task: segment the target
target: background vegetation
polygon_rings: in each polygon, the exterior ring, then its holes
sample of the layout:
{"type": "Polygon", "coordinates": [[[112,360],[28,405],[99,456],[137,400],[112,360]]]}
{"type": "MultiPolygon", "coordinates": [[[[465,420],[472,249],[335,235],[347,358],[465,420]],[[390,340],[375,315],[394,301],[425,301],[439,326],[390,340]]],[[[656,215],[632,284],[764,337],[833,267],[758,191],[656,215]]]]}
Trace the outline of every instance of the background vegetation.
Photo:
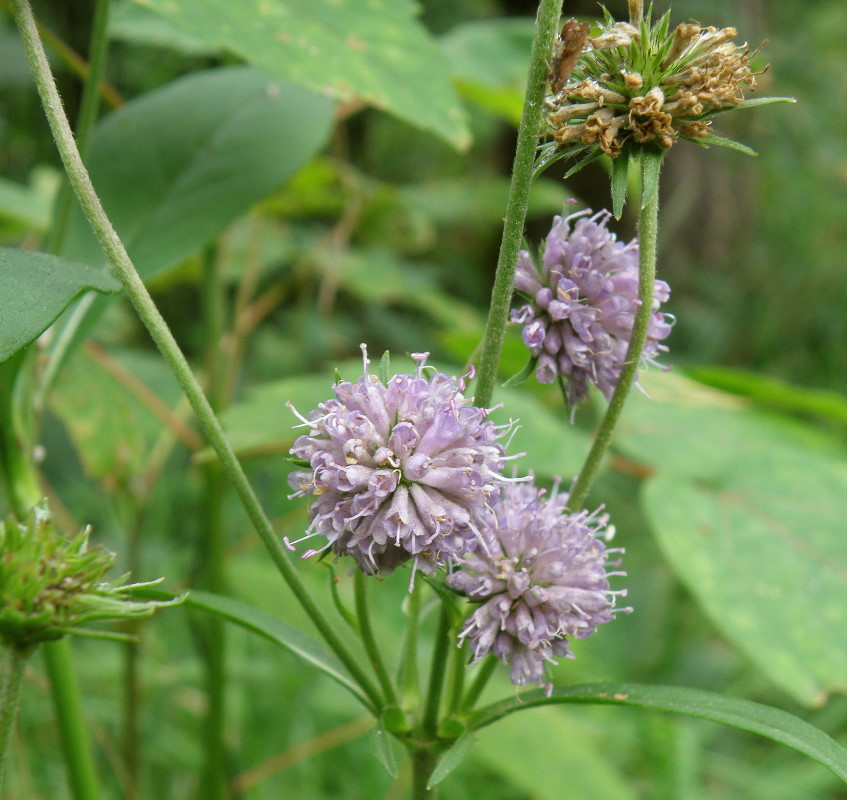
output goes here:
{"type": "MultiPolygon", "coordinates": [[[[333,367],[354,378],[359,341],[376,353],[430,350],[438,363],[460,369],[479,340],[494,271],[535,3],[488,0],[427,0],[413,36],[401,26],[408,4],[398,2],[384,27],[339,3],[331,20],[360,58],[338,66],[321,51],[331,86],[355,85],[350,99],[337,104],[300,86],[282,86],[279,104],[245,61],[270,70],[277,55],[272,43],[225,37],[209,18],[157,16],[142,8],[150,3],[114,2],[103,115],[88,152],[95,181],[177,337],[201,372],[279,532],[294,537],[307,519],[302,503],[288,501],[286,453],[293,436],[286,399],[305,412],[326,396],[333,367]],[[407,35],[389,65],[370,70],[390,32],[388,20],[407,35]],[[405,92],[386,76],[425,72],[430,93],[405,92]]],[[[847,10],[841,0],[713,2],[678,0],[673,17],[734,26],[755,46],[766,37],[760,93],[796,96],[800,103],[731,116],[723,131],[762,153],[758,159],[681,144],[669,155],[664,188],[658,273],[672,286],[671,373],[650,372],[644,382],[653,400],[634,399],[610,463],[591,496],[607,505],[617,525],[634,612],[576,648],[577,658],[555,668],[558,682],[611,679],[694,686],[769,703],[801,715],[847,744],[847,470],[845,466],[847,329],[844,219],[847,215],[847,53],[842,46],[847,10]]],[[[165,575],[169,588],[210,584],[308,630],[233,497],[226,494],[172,378],[123,300],[95,300],[41,409],[44,487],[67,530],[89,523],[139,580],[165,575]],[[226,576],[207,575],[204,544],[213,528],[224,532],[226,576]]],[[[471,756],[443,785],[443,797],[693,800],[837,800],[847,795],[831,773],[794,753],[708,723],[625,709],[551,708],[515,716],[483,732],[471,756]]],[[[210,641],[205,621],[175,608],[142,625],[132,656],[114,642],[73,643],[105,797],[185,798],[198,796],[204,761],[204,656],[210,641]]],[[[375,760],[358,707],[334,685],[263,640],[227,630],[226,774],[238,798],[404,796],[375,760]]],[[[61,172],[12,23],[0,14],[0,244],[45,250],[61,172]]],[[[541,477],[572,474],[581,462],[596,406],[569,428],[556,393],[528,384],[496,396],[523,425],[515,441],[541,477]]],[[[9,795],[26,800],[68,797],[44,672],[37,659],[28,674],[9,795]]],[[[36,3],[71,119],[78,108],[94,3],[36,3]]],[[[526,238],[538,242],[569,196],[597,209],[609,203],[604,166],[595,164],[566,185],[552,169],[533,188],[526,238]]],[[[378,622],[386,642],[401,630],[405,579],[382,582],[378,622]]],[[[78,215],[71,218],[63,254],[96,267],[103,262],[78,215]]],[[[521,369],[525,355],[514,330],[504,351],[503,378],[521,369]]],[[[327,566],[304,562],[303,573],[315,592],[329,600],[327,566]]],[[[307,3],[293,2],[292,32],[309,30],[307,3]]],[[[41,342],[45,364],[61,338],[61,324],[41,342]]],[[[566,3],[567,15],[595,15],[593,2],[566,3]]],[[[489,689],[493,698],[513,691],[503,677],[489,689]]],[[[339,564],[340,592],[347,597],[350,580],[339,564]]],[[[617,230],[630,238],[633,221],[626,216],[617,230]]]]}

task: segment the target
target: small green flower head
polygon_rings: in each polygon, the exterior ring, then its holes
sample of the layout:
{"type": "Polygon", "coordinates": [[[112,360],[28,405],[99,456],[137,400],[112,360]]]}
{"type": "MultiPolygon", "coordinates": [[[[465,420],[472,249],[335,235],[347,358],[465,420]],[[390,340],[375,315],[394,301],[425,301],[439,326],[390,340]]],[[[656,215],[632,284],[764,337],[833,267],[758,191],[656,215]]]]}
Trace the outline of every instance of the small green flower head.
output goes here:
{"type": "MultiPolygon", "coordinates": [[[[681,138],[704,144],[718,144],[749,150],[712,133],[711,120],[717,114],[756,103],[745,101],[745,92],[754,90],[757,83],[749,62],[754,55],[745,44],[735,44],[735,28],[718,29],[687,22],[670,29],[669,12],[652,25],[650,10],[635,24],[614,21],[607,11],[605,23],[598,36],[587,36],[566,81],[554,72],[551,76],[547,108],[548,135],[554,140],[546,146],[546,158],[558,153],[583,156],[586,163],[603,153],[614,159],[647,149],[665,151],[681,138]]],[[[553,54],[553,70],[563,61],[557,50],[567,49],[566,36],[570,31],[567,24],[553,54]]]]}
{"type": "Polygon", "coordinates": [[[5,522],[0,521],[0,639],[8,645],[25,649],[70,633],[110,637],[115,635],[85,627],[88,623],[150,616],[158,606],[173,604],[174,601],[137,601],[130,599],[132,590],[151,584],[126,584],[127,575],[110,583],[105,575],[114,564],[115,555],[100,548],[88,546],[89,527],[69,540],[57,532],[45,500],[33,508],[28,519],[22,524],[11,518],[5,522]]]}

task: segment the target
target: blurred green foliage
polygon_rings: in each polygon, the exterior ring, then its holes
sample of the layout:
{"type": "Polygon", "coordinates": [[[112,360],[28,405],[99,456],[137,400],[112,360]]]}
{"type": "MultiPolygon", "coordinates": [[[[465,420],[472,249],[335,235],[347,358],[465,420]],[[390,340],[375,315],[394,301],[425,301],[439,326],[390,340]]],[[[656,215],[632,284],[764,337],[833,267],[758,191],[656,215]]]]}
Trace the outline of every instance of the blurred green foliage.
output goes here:
{"type": "MultiPolygon", "coordinates": [[[[426,350],[453,372],[469,361],[481,335],[496,257],[535,5],[517,0],[426,0],[416,18],[411,2],[381,4],[394,15],[373,39],[356,37],[336,62],[322,49],[317,73],[264,39],[251,49],[249,26],[223,37],[218,13],[250,14],[240,3],[155,3],[163,17],[125,0],[115,3],[107,80],[127,104],[102,122],[92,144],[91,165],[108,206],[148,274],[156,299],[199,371],[221,358],[223,421],[280,533],[295,538],[307,520],[302,504],[288,501],[286,452],[294,434],[287,399],[304,413],[327,396],[333,368],[356,378],[358,342],[397,354],[426,350]],[[212,263],[222,270],[227,308],[225,338],[210,344],[202,324],[203,274],[212,263]],[[331,80],[335,102],[304,89],[331,80]],[[388,52],[374,76],[369,48],[388,52]],[[274,85],[240,63],[274,70],[274,85]],[[394,83],[386,82],[385,64],[404,67],[394,83]]],[[[770,40],[758,58],[762,94],[796,95],[800,103],[736,115],[728,134],[754,146],[758,159],[681,144],[670,153],[664,182],[659,273],[674,289],[669,308],[678,318],[666,360],[689,370],[694,380],[652,373],[624,421],[616,453],[591,495],[611,512],[625,556],[631,614],[574,647],[577,658],[554,669],[557,681],[627,680],[701,687],[787,707],[847,743],[845,678],[847,566],[844,392],[847,388],[847,271],[844,266],[847,171],[847,50],[842,46],[847,10],[842,0],[779,3],[679,0],[674,19],[736,26],[753,47],[770,40]]],[[[205,516],[202,466],[209,460],[170,376],[124,301],[98,300],[79,332],[94,337],[66,360],[42,419],[43,470],[59,520],[69,529],[93,522],[96,538],[127,558],[132,530],[136,581],[164,575],[172,589],[192,583],[205,516]]],[[[470,756],[442,785],[442,798],[543,799],[602,800],[843,800],[847,793],[827,771],[791,752],[709,723],[623,709],[552,708],[516,716],[483,732],[470,756]]],[[[403,797],[373,757],[359,707],[341,688],[264,640],[235,629],[228,631],[227,771],[245,799],[403,797]]],[[[195,798],[202,765],[204,694],[196,625],[178,608],[141,628],[141,798],[195,798]]],[[[42,250],[61,173],[12,25],[0,18],[0,244],[42,250]]],[[[522,418],[514,444],[542,479],[578,469],[598,407],[586,408],[571,428],[555,392],[531,383],[497,394],[503,419],[522,418]]],[[[116,644],[74,643],[106,797],[132,797],[122,744],[124,655],[116,644]]],[[[42,667],[35,663],[27,685],[10,795],[23,800],[67,798],[42,667]]],[[[309,624],[273,570],[234,498],[226,496],[222,513],[228,534],[227,583],[232,595],[307,631],[309,624]]],[[[552,171],[534,185],[526,238],[537,243],[570,196],[596,208],[608,205],[608,178],[598,163],[564,186],[552,171]]],[[[84,54],[93,3],[43,4],[35,12],[61,40],[84,54]]],[[[399,641],[406,582],[403,575],[374,587],[381,640],[399,641]]],[[[362,20],[297,0],[289,27],[356,32],[362,20]]],[[[79,80],[56,50],[53,59],[72,118],[79,102],[79,80]]],[[[67,253],[97,268],[102,262],[78,219],[67,253]]],[[[304,580],[331,607],[327,569],[304,561],[304,580]]],[[[519,371],[526,356],[514,330],[503,351],[503,378],[519,371]]],[[[593,16],[597,6],[583,1],[567,5],[567,14],[593,16]]],[[[487,691],[492,700],[514,692],[502,676],[487,691]]],[[[352,581],[340,564],[338,590],[349,601],[352,581]]],[[[619,235],[630,238],[634,221],[625,215],[619,235]]]]}

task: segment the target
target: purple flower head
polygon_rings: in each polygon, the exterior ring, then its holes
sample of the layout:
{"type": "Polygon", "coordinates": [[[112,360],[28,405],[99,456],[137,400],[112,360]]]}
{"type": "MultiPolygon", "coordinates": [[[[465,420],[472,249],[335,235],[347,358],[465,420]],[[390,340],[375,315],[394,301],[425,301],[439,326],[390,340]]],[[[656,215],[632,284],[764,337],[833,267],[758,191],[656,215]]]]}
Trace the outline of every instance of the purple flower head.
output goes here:
{"type": "MultiPolygon", "coordinates": [[[[639,254],[637,241],[622,243],[606,227],[610,214],[606,210],[590,216],[590,210],[565,217],[556,216],[544,248],[540,275],[527,250],[519,252],[514,287],[532,300],[512,313],[512,321],[523,325],[522,339],[537,359],[536,376],[540,383],[553,383],[559,375],[564,379],[571,408],[587,397],[589,383],[594,383],[610,400],[624,364],[638,301],[639,254]]],[[[642,360],[648,362],[667,348],[659,343],[670,333],[673,318],[658,311],[659,305],[668,299],[670,291],[666,282],[657,280],[655,284],[653,310],[642,360]]]]}
{"type": "Polygon", "coordinates": [[[529,681],[545,684],[545,662],[556,663],[554,656],[572,657],[567,637],[586,638],[601,624],[612,620],[616,595],[625,595],[625,591],[611,591],[608,576],[626,574],[606,571],[608,556],[621,550],[607,550],[603,540],[614,534],[607,515],[598,512],[565,513],[568,495],[558,492],[558,480],[549,498],[531,482],[507,485],[494,508],[498,526],[487,530],[484,545],[464,555],[459,563],[460,569],[447,577],[448,585],[481,604],[467,620],[459,638],[470,642],[476,661],[492,652],[510,666],[510,680],[519,687],[529,681]]]}
{"type": "MultiPolygon", "coordinates": [[[[413,355],[419,366],[415,374],[396,374],[386,384],[368,371],[369,361],[363,344],[365,373],[356,383],[340,382],[333,387],[335,395],[302,420],[311,431],[296,440],[290,452],[311,465],[310,471],[295,471],[288,478],[296,496],[314,496],[310,509],[312,521],[304,537],[325,536],[334,553],[351,555],[365,573],[386,573],[410,559],[426,573],[474,548],[481,537],[480,528],[490,526],[494,515],[489,506],[499,494],[498,482],[505,458],[503,447],[496,441],[506,432],[487,419],[488,410],[472,406],[462,394],[465,381],[434,372],[424,375],[427,354],[413,355]]],[[[304,558],[320,551],[308,550],[304,558]]]]}

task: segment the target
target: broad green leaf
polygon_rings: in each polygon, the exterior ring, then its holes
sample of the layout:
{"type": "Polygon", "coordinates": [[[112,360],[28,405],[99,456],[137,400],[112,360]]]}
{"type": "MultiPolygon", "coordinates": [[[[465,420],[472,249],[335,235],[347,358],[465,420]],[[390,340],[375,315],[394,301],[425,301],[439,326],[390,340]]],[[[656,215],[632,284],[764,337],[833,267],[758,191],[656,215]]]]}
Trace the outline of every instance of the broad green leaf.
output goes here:
{"type": "Polygon", "coordinates": [[[449,64],[433,39],[414,17],[415,5],[409,0],[347,0],[337,2],[306,0],[206,0],[202,4],[191,0],[135,0],[142,6],[159,14],[196,37],[234,53],[280,79],[288,80],[341,101],[358,100],[393,114],[418,127],[432,131],[461,149],[471,142],[464,114],[450,81],[449,64]]]}
{"type": "Polygon", "coordinates": [[[162,17],[129,0],[114,3],[109,16],[109,39],[141,45],[170,49],[189,56],[200,57],[219,56],[221,49],[179,29],[162,17]]]}
{"type": "Polygon", "coordinates": [[[342,664],[320,644],[299,630],[273,616],[232,598],[199,591],[191,591],[184,605],[216,615],[259,635],[276,644],[330,677],[348,690],[368,708],[370,704],[361,693],[357,685],[347,674],[342,664]]]}
{"type": "Polygon", "coordinates": [[[847,539],[844,535],[847,516],[847,459],[839,445],[809,426],[754,411],[745,401],[674,376],[649,373],[645,385],[652,398],[634,397],[622,418],[615,446],[628,456],[652,467],[656,473],[646,486],[643,500],[646,512],[668,562],[708,614],[715,626],[765,674],[802,703],[817,703],[830,691],[847,688],[847,539]]]}
{"type": "Polygon", "coordinates": [[[0,247],[0,363],[28,345],[44,332],[74,299],[89,290],[106,294],[120,291],[120,283],[109,274],[91,267],[47,254],[0,247]]]}
{"type": "Polygon", "coordinates": [[[656,469],[711,480],[736,461],[740,454],[751,451],[766,452],[773,458],[793,457],[795,446],[808,446],[818,449],[827,449],[827,439],[810,427],[785,418],[753,411],[744,399],[701,385],[672,372],[649,370],[639,377],[647,396],[634,392],[627,404],[615,434],[613,446],[625,455],[656,469]]]}
{"type": "Polygon", "coordinates": [[[517,711],[561,703],[623,705],[659,710],[705,719],[758,734],[797,750],[824,765],[843,781],[847,783],[847,751],[823,731],[787,712],[757,703],[694,689],[664,686],[651,686],[623,683],[599,683],[555,688],[549,697],[543,689],[532,690],[473,712],[468,719],[469,730],[477,730],[517,711]]]}
{"type": "Polygon", "coordinates": [[[832,690],[847,691],[847,538],[844,533],[847,516],[847,465],[825,454],[786,446],[775,452],[738,450],[735,461],[710,481],[695,481],[663,473],[651,479],[645,486],[644,505],[660,545],[670,564],[715,624],[759,669],[800,702],[819,705],[832,690]]]}
{"type": "MultiPolygon", "coordinates": [[[[283,84],[252,68],[234,67],[195,73],[132,101],[103,119],[92,137],[88,167],[106,211],[145,280],[194,253],[250,207],[280,186],[325,144],[331,124],[332,103],[326,98],[289,84],[283,84]]],[[[99,264],[104,257],[86,221],[78,211],[72,222],[65,253],[85,263],[99,264]]]]}

